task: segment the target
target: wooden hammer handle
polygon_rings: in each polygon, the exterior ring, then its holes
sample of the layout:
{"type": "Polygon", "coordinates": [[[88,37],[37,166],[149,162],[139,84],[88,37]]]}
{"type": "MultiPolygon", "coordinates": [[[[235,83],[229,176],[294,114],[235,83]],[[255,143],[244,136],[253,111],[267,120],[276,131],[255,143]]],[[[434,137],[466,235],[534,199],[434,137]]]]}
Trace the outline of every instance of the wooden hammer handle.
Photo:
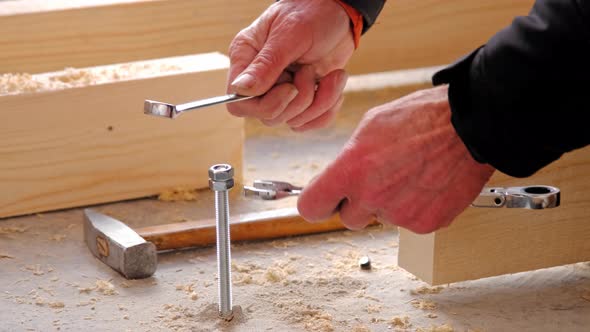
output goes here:
{"type": "MultiPolygon", "coordinates": [[[[309,223],[300,216],[295,208],[284,209],[244,214],[230,218],[230,236],[232,241],[259,240],[270,239],[295,235],[300,235],[325,232],[344,229],[337,214],[326,221],[321,223],[309,223]]],[[[167,224],[141,228],[136,230],[145,240],[154,243],[158,250],[163,250],[205,246],[215,244],[216,240],[216,223],[214,219],[207,219],[173,224],[167,224]]]]}

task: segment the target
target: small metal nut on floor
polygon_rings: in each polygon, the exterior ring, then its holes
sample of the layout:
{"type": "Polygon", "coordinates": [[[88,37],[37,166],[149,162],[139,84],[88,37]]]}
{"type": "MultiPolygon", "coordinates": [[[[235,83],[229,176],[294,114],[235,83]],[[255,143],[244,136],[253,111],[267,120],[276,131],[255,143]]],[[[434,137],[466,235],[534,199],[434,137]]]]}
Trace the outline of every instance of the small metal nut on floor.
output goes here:
{"type": "Polygon", "coordinates": [[[363,270],[370,270],[371,268],[371,261],[369,257],[367,256],[362,256],[359,260],[358,265],[359,263],[359,267],[363,270]]]}

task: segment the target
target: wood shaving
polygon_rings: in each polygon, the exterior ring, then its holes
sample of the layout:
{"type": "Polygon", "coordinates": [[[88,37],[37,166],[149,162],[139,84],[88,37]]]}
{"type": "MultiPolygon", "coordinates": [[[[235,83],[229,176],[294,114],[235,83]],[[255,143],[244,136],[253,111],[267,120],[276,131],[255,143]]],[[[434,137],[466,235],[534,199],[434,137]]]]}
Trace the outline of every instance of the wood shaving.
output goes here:
{"type": "Polygon", "coordinates": [[[115,295],[119,293],[115,290],[115,286],[109,281],[105,280],[100,280],[100,279],[96,281],[96,285],[95,288],[96,290],[104,295],[115,295]]]}
{"type": "Polygon", "coordinates": [[[425,310],[433,310],[437,308],[437,304],[435,302],[428,300],[421,299],[419,300],[415,300],[411,301],[411,303],[415,308],[425,310]]]}
{"type": "Polygon", "coordinates": [[[381,305],[369,304],[366,309],[367,313],[377,313],[381,312],[382,307],[381,305]]]}
{"type": "Polygon", "coordinates": [[[169,189],[164,191],[158,195],[158,200],[167,202],[188,201],[196,201],[199,196],[198,190],[193,188],[189,188],[177,187],[178,188],[169,189]]]}
{"type": "Polygon", "coordinates": [[[190,283],[192,284],[181,285],[183,284],[176,285],[175,287],[177,291],[183,291],[187,293],[188,294],[193,292],[194,290],[194,283],[190,283]]]}
{"type": "Polygon", "coordinates": [[[59,301],[55,302],[51,302],[47,305],[51,308],[57,309],[66,307],[65,306],[65,304],[63,302],[59,301]]]}
{"type": "Polygon", "coordinates": [[[80,293],[84,293],[88,294],[92,292],[95,288],[96,287],[78,287],[79,294],[80,293]]]}
{"type": "Polygon", "coordinates": [[[57,242],[62,242],[67,236],[64,234],[54,234],[54,235],[50,237],[50,240],[57,242]]]}
{"type": "Polygon", "coordinates": [[[98,301],[99,300],[95,298],[91,298],[87,301],[83,301],[78,303],[77,305],[78,307],[85,306],[93,305],[97,303],[98,301]]]}
{"type": "Polygon", "coordinates": [[[187,294],[190,299],[194,301],[198,299],[198,295],[194,290],[194,283],[190,283],[192,284],[182,285],[176,285],[176,290],[179,291],[183,291],[187,294]]]}
{"type": "Polygon", "coordinates": [[[96,281],[94,286],[84,287],[78,287],[78,291],[81,293],[85,293],[88,294],[92,292],[92,291],[96,291],[104,295],[109,295],[107,296],[116,295],[119,293],[115,290],[115,287],[110,281],[106,280],[100,280],[100,279],[96,281]]]}
{"type": "Polygon", "coordinates": [[[582,295],[581,294],[581,298],[585,300],[590,302],[590,292],[587,293],[582,295]]]}
{"type": "Polygon", "coordinates": [[[414,295],[418,295],[418,294],[422,295],[427,294],[438,294],[445,288],[441,286],[430,287],[426,286],[423,286],[416,289],[410,291],[410,294],[414,295]]]}
{"type": "Polygon", "coordinates": [[[412,325],[410,322],[410,321],[408,316],[404,316],[402,317],[393,317],[390,322],[393,327],[396,328],[407,329],[411,327],[412,325]]]}
{"type": "Polygon", "coordinates": [[[436,326],[432,326],[427,328],[417,328],[416,332],[453,332],[455,331],[453,327],[447,324],[443,324],[443,325],[436,326]]]}
{"type": "Polygon", "coordinates": [[[7,253],[0,252],[0,259],[13,259],[16,257],[14,256],[13,256],[7,253]]]}
{"type": "Polygon", "coordinates": [[[371,332],[371,330],[367,327],[363,325],[357,325],[352,328],[351,332],[371,332]]]}
{"type": "Polygon", "coordinates": [[[438,315],[433,313],[430,313],[425,316],[428,318],[429,318],[433,319],[438,317],[438,315]]]}
{"type": "Polygon", "coordinates": [[[52,267],[48,266],[46,271],[42,269],[41,265],[40,264],[36,264],[34,265],[29,265],[25,266],[25,270],[31,271],[33,275],[37,276],[41,276],[54,270],[52,267]]]}

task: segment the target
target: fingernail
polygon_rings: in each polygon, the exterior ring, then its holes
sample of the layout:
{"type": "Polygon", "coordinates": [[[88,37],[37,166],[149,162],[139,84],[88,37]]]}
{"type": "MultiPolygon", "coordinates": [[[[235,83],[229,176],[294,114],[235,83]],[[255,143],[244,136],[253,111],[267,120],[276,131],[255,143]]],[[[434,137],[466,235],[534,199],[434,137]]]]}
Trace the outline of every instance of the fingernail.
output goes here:
{"type": "Polygon", "coordinates": [[[234,88],[238,89],[247,90],[252,88],[255,84],[255,78],[250,74],[247,73],[239,75],[231,84],[234,88]]]}
{"type": "Polygon", "coordinates": [[[297,96],[299,92],[297,88],[292,88],[287,97],[287,103],[290,103],[297,96]]]}

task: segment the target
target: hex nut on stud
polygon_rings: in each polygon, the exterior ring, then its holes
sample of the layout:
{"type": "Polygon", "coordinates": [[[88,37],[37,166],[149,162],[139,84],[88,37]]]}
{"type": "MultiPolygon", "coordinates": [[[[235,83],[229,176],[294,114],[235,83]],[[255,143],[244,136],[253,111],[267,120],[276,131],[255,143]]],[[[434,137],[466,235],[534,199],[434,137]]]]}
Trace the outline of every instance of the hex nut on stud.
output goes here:
{"type": "Polygon", "coordinates": [[[210,179],[214,181],[227,181],[231,179],[233,179],[234,174],[234,170],[231,165],[227,164],[218,164],[209,168],[208,173],[210,179]]]}
{"type": "Polygon", "coordinates": [[[228,190],[234,187],[234,181],[235,180],[231,179],[229,180],[221,181],[217,181],[209,180],[209,188],[214,191],[223,191],[228,190]]]}

